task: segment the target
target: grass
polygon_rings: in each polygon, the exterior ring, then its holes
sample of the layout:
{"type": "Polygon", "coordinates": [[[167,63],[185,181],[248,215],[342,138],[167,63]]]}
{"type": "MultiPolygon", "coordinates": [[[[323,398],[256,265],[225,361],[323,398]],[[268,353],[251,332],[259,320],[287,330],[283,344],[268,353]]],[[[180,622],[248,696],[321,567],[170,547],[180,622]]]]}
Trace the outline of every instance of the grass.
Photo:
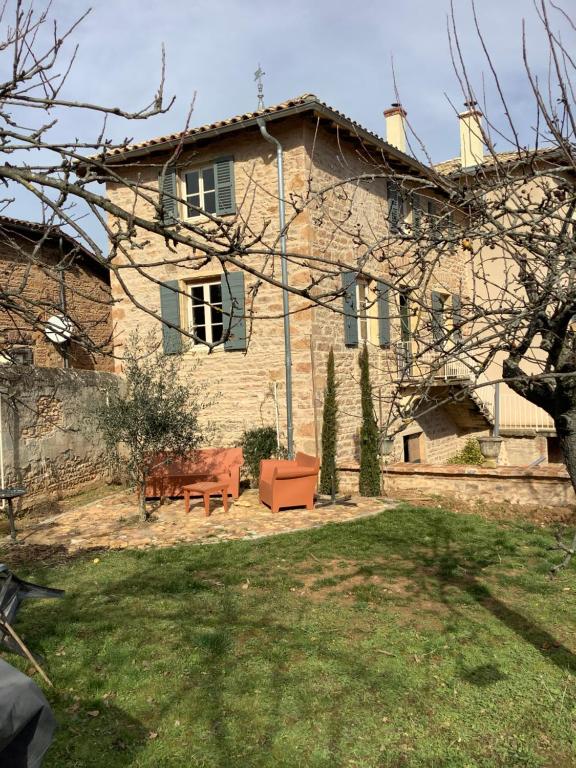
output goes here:
{"type": "Polygon", "coordinates": [[[19,573],[68,590],[63,602],[32,602],[21,612],[18,626],[33,648],[46,655],[56,690],[48,693],[61,726],[44,767],[221,768],[236,767],[377,768],[386,766],[456,768],[574,766],[576,750],[576,643],[574,605],[576,570],[572,568],[554,581],[547,579],[549,533],[526,524],[492,522],[474,516],[405,506],[366,520],[253,542],[101,554],[98,565],[91,558],[53,567],[19,569],[19,573]]]}

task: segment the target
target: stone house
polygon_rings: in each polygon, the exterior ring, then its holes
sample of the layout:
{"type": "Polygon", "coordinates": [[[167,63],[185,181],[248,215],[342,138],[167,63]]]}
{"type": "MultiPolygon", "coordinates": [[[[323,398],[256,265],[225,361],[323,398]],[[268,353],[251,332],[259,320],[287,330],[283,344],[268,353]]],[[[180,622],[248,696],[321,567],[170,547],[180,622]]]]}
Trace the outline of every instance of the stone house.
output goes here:
{"type": "MultiPolygon", "coordinates": [[[[424,216],[433,216],[435,200],[441,203],[443,192],[430,181],[430,171],[392,143],[402,124],[399,106],[387,112],[389,143],[311,95],[174,135],[161,137],[112,152],[106,162],[139,189],[152,190],[164,204],[163,215],[199,238],[208,227],[225,258],[232,256],[236,264],[189,250],[185,254],[159,236],[139,234],[138,269],[122,269],[122,287],[112,271],[114,342],[118,358],[131,331],[159,328],[162,318],[165,351],[184,351],[184,375],[199,383],[211,402],[205,415],[217,429],[216,443],[235,444],[246,428],[279,424],[282,440],[286,441],[285,366],[282,288],[249,272],[261,270],[278,283],[278,220],[277,151],[261,132],[261,123],[282,147],[289,281],[289,321],[295,449],[320,455],[321,418],[327,355],[334,348],[340,410],[338,463],[353,470],[357,466],[360,419],[358,348],[368,344],[377,412],[384,423],[390,387],[404,368],[418,313],[407,274],[404,289],[390,289],[390,264],[402,265],[403,255],[390,259],[398,226],[415,227],[424,216]],[[262,253],[243,258],[241,248],[227,242],[210,217],[235,225],[262,245],[262,253]],[[387,171],[421,179],[427,194],[403,193],[385,178],[387,171]],[[189,343],[176,329],[185,327],[215,347],[189,343]],[[148,311],[137,307],[127,293],[148,311]],[[250,269],[238,269],[239,260],[250,269]]],[[[441,463],[456,452],[471,432],[487,432],[490,426],[480,404],[464,394],[462,401],[429,412],[407,427],[395,442],[395,459],[441,463]]],[[[456,249],[440,260],[426,289],[447,323],[454,321],[466,280],[464,260],[456,249]]],[[[159,214],[152,203],[126,184],[108,181],[108,194],[112,202],[149,218],[159,214]]],[[[431,384],[431,397],[441,398],[458,384],[458,377],[443,369],[431,384]]],[[[114,264],[126,264],[119,254],[114,264]]]]}
{"type": "MultiPolygon", "coordinates": [[[[539,180],[545,183],[547,176],[554,186],[557,182],[556,166],[563,164],[563,158],[555,148],[542,148],[534,151],[526,150],[524,156],[515,151],[495,153],[487,153],[483,142],[482,115],[475,106],[467,106],[466,111],[459,115],[461,152],[458,157],[438,164],[435,169],[454,183],[478,190],[489,197],[498,193],[492,191],[499,188],[499,179],[506,179],[506,195],[515,200],[520,192],[539,196],[539,186],[533,181],[524,182],[523,162],[538,169],[539,180]]],[[[553,421],[548,413],[521,397],[503,382],[499,387],[497,399],[495,386],[478,388],[478,395],[484,404],[492,426],[497,422],[499,434],[504,440],[500,463],[512,465],[526,465],[534,462],[559,463],[563,461],[553,421]]],[[[471,275],[472,291],[488,307],[498,303],[512,307],[514,302],[510,295],[516,293],[521,296],[523,292],[513,278],[515,266],[507,251],[497,243],[489,249],[478,243],[471,273],[485,276],[477,281],[471,275]]],[[[503,353],[498,353],[491,361],[482,379],[494,382],[502,377],[503,353]]],[[[532,350],[533,361],[525,360],[523,367],[529,372],[538,373],[541,369],[537,362],[539,350],[532,350]]],[[[518,203],[511,202],[511,209],[518,203]]]]}
{"type": "Polygon", "coordinates": [[[93,255],[66,233],[53,227],[48,230],[41,224],[0,216],[0,272],[2,279],[3,306],[0,310],[0,363],[14,363],[45,367],[111,371],[113,366],[110,355],[112,330],[111,321],[111,296],[109,272],[93,255]],[[66,339],[55,333],[59,329],[50,325],[50,318],[64,318],[66,339]]]}

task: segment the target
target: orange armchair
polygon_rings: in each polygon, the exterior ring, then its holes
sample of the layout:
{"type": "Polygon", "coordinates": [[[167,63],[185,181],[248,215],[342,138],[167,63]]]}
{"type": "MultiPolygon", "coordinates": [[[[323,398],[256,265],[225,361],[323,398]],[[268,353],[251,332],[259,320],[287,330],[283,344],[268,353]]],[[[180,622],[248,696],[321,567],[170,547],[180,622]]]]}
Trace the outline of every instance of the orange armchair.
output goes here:
{"type": "Polygon", "coordinates": [[[302,453],[297,453],[295,461],[285,460],[262,460],[260,464],[259,497],[260,501],[269,506],[274,513],[278,512],[280,508],[302,506],[310,509],[314,509],[314,497],[317,485],[320,462],[318,458],[302,453]]]}

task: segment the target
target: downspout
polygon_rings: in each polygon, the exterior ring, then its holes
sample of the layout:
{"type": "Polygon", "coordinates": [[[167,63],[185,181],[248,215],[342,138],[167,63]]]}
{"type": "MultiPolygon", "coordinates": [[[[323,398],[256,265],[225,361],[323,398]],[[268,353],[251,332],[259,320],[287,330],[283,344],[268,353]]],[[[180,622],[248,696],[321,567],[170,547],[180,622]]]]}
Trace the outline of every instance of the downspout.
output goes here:
{"type": "MultiPolygon", "coordinates": [[[[65,286],[65,276],[64,267],[59,265],[60,277],[59,285],[60,293],[60,306],[63,317],[66,317],[67,308],[65,286]]],[[[69,366],[68,341],[64,341],[62,345],[63,365],[66,370],[69,366]]],[[[60,264],[62,265],[64,256],[63,247],[63,238],[59,236],[59,242],[60,264]]]]}
{"type": "Polygon", "coordinates": [[[293,434],[292,395],[292,365],[290,331],[288,280],[288,269],[286,253],[285,210],[283,160],[283,148],[279,141],[268,133],[263,119],[258,117],[257,122],[264,139],[276,146],[279,210],[280,245],[281,261],[281,276],[283,287],[283,313],[284,335],[285,370],[286,406],[287,430],[287,442],[288,456],[291,460],[294,456],[293,434]]]}

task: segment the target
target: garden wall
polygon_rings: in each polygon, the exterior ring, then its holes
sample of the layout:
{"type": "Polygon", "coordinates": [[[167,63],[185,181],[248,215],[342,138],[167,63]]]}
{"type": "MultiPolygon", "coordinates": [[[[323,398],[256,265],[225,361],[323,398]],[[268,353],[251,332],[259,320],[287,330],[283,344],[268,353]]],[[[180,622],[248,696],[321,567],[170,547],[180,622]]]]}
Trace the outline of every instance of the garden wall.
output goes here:
{"type": "Polygon", "coordinates": [[[25,487],[28,491],[20,506],[27,508],[44,501],[62,498],[107,477],[104,444],[92,427],[89,414],[95,403],[105,397],[106,390],[119,387],[120,378],[114,374],[101,372],[10,365],[0,368],[0,387],[5,393],[1,395],[2,417],[0,436],[2,442],[5,486],[25,487]]]}
{"type": "MultiPolygon", "coordinates": [[[[386,467],[383,473],[383,490],[386,495],[399,498],[417,493],[432,496],[447,496],[464,500],[472,504],[478,499],[486,503],[504,503],[548,507],[572,505],[576,503],[576,498],[565,468],[560,465],[550,465],[540,468],[514,467],[509,466],[490,468],[467,466],[436,466],[420,464],[394,464],[386,467]]],[[[348,467],[341,470],[343,485],[350,489],[358,490],[358,468],[348,467]]]]}

